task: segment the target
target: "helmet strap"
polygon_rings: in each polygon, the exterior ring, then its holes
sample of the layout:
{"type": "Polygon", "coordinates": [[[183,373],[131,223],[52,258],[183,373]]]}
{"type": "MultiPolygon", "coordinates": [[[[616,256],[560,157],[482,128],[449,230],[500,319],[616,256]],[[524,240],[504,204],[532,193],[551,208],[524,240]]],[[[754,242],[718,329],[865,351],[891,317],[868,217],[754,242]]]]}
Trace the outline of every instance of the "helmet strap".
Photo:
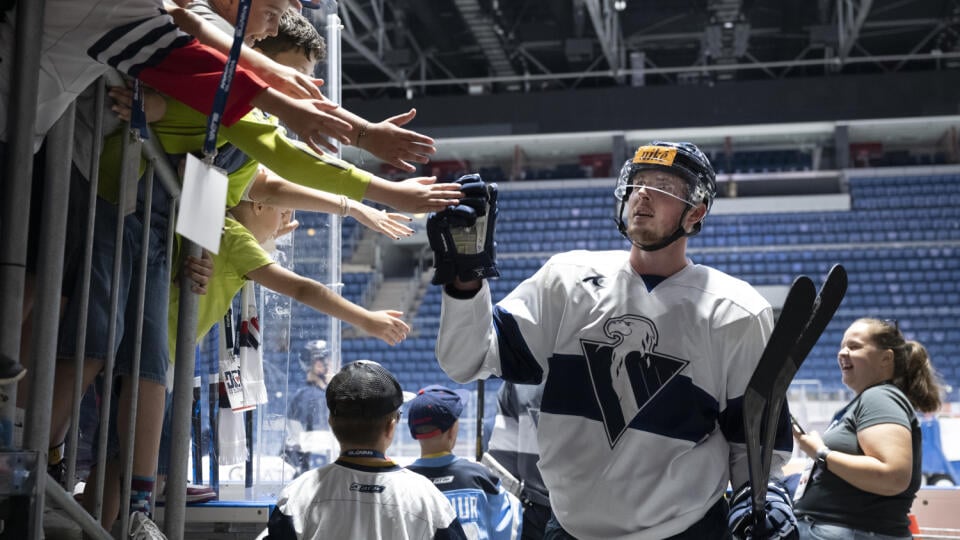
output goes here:
{"type": "MultiPolygon", "coordinates": [[[[688,233],[682,226],[684,220],[687,214],[693,207],[686,207],[683,211],[679,219],[677,229],[670,235],[655,243],[644,245],[638,243],[629,238],[626,228],[622,218],[617,219],[617,223],[618,229],[622,235],[628,239],[635,246],[644,251],[651,252],[660,250],[668,246],[680,238],[687,236],[691,236],[699,231],[688,233]]],[[[623,207],[620,208],[622,213],[623,207]]]]}

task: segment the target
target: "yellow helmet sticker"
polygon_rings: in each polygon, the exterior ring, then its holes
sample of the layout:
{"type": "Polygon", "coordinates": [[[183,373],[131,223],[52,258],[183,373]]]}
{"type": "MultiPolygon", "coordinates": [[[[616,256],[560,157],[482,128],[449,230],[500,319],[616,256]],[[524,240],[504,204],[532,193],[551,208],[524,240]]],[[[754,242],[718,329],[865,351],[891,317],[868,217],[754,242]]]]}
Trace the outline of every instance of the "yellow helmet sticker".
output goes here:
{"type": "Polygon", "coordinates": [[[660,146],[640,146],[636,152],[632,160],[633,163],[642,163],[665,166],[672,166],[677,152],[676,148],[660,146]]]}

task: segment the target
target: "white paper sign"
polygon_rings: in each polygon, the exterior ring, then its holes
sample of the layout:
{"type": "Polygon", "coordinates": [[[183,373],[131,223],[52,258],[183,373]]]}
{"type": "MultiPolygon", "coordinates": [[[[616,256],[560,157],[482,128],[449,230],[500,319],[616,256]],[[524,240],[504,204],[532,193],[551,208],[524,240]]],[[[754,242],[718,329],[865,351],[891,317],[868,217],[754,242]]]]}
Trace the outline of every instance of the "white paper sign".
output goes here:
{"type": "Polygon", "coordinates": [[[226,175],[222,170],[209,166],[191,154],[187,154],[179,209],[176,226],[176,232],[189,239],[214,254],[218,253],[224,222],[228,181],[226,175]]]}

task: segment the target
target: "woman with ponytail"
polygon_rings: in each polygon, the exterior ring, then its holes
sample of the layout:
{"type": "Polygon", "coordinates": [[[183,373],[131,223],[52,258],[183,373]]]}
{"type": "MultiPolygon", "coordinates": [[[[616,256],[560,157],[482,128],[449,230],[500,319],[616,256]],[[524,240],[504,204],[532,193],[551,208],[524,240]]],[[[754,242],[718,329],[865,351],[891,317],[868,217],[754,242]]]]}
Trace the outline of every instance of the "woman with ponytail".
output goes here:
{"type": "Polygon", "coordinates": [[[837,413],[832,422],[822,435],[815,432],[802,433],[795,427],[794,436],[801,450],[816,461],[805,471],[795,496],[800,539],[832,540],[861,539],[885,540],[910,538],[908,513],[921,481],[921,431],[915,411],[934,412],[940,408],[941,385],[925,348],[918,341],[906,341],[895,322],[864,318],[856,321],[846,330],[837,356],[843,383],[857,395],[837,413]]]}

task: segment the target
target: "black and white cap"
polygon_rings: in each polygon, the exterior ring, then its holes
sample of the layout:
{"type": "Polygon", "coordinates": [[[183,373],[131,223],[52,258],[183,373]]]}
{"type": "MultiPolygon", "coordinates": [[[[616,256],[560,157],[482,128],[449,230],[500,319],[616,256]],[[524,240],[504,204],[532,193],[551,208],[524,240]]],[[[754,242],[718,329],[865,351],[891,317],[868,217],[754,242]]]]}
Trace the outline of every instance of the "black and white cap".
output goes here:
{"type": "Polygon", "coordinates": [[[326,401],[331,416],[336,417],[371,418],[379,417],[398,410],[404,402],[404,394],[397,379],[385,368],[378,363],[370,360],[358,360],[345,365],[331,380],[326,391],[326,401]]]}

